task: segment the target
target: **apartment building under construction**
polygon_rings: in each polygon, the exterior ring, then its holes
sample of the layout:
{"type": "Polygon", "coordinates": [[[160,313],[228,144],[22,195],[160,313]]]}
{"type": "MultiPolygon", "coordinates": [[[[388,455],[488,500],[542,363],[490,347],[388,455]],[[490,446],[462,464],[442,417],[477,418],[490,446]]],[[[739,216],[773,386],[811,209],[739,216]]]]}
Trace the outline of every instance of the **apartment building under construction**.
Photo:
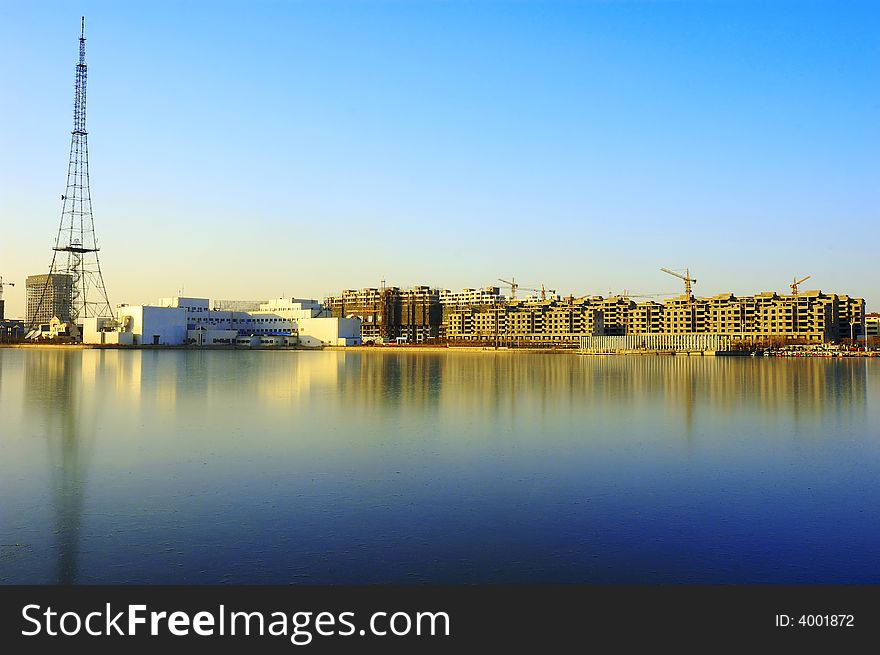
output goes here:
{"type": "Polygon", "coordinates": [[[408,343],[422,343],[439,338],[442,321],[442,311],[438,290],[425,286],[419,286],[409,289],[394,287],[366,288],[359,290],[345,290],[339,295],[325,299],[324,305],[335,318],[361,318],[361,338],[364,343],[387,343],[402,340],[408,343]]]}
{"type": "Polygon", "coordinates": [[[588,296],[543,302],[513,301],[487,306],[456,307],[444,308],[443,335],[450,340],[532,344],[574,344],[582,336],[616,336],[646,334],[712,334],[729,336],[732,342],[763,343],[820,343],[863,338],[865,304],[863,299],[841,294],[825,294],[820,291],[807,291],[800,294],[782,295],[772,292],[740,297],[727,293],[705,298],[695,298],[684,295],[667,299],[662,303],[652,301],[637,303],[625,296],[588,296]]]}
{"type": "Polygon", "coordinates": [[[365,288],[360,290],[346,289],[338,296],[326,298],[324,304],[334,318],[361,318],[361,337],[363,342],[385,342],[392,341],[397,337],[396,327],[399,323],[399,317],[396,313],[395,297],[398,291],[397,287],[365,288]]]}
{"type": "Polygon", "coordinates": [[[702,333],[723,334],[745,341],[822,343],[863,337],[864,300],[841,294],[826,294],[815,290],[789,295],[781,295],[774,292],[738,297],[731,293],[720,294],[706,298],[694,298],[690,300],[685,296],[668,299],[664,304],[662,332],[669,334],[702,333]]]}
{"type": "Polygon", "coordinates": [[[477,341],[498,344],[532,346],[574,344],[580,336],[604,334],[602,309],[592,306],[582,299],[572,299],[568,302],[527,300],[523,301],[509,301],[491,305],[444,308],[443,334],[447,341],[477,341]]]}
{"type": "Polygon", "coordinates": [[[872,344],[876,344],[880,343],[880,313],[868,313],[865,317],[866,340],[872,344]]]}
{"type": "Polygon", "coordinates": [[[336,318],[358,317],[362,320],[362,341],[384,343],[400,340],[408,343],[445,342],[478,342],[502,345],[540,346],[577,345],[581,336],[613,336],[663,334],[706,334],[725,335],[734,343],[822,343],[863,338],[865,326],[865,300],[847,295],[808,291],[788,295],[766,292],[748,296],[736,296],[730,292],[700,299],[686,294],[664,300],[638,303],[626,295],[569,297],[542,300],[535,298],[515,300],[504,298],[496,286],[456,292],[419,286],[413,288],[385,287],[343,291],[341,295],[325,299],[325,305],[336,318]]]}

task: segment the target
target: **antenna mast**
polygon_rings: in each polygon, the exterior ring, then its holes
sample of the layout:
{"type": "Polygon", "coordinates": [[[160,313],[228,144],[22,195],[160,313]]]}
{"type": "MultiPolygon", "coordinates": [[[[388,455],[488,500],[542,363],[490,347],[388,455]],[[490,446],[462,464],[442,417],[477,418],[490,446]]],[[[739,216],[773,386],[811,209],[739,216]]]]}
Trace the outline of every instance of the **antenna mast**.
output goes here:
{"type": "Polygon", "coordinates": [[[88,134],[86,127],[87,67],[85,56],[84,16],[82,17],[79,44],[79,58],[75,75],[74,121],[71,140],[66,192],[62,197],[62,213],[49,273],[39,301],[32,316],[28,316],[30,325],[36,324],[41,307],[47,301],[47,292],[53,284],[53,278],[60,277],[71,289],[69,302],[59,318],[63,321],[77,322],[85,317],[113,317],[98,258],[99,249],[95,233],[89,182],[88,134]]]}

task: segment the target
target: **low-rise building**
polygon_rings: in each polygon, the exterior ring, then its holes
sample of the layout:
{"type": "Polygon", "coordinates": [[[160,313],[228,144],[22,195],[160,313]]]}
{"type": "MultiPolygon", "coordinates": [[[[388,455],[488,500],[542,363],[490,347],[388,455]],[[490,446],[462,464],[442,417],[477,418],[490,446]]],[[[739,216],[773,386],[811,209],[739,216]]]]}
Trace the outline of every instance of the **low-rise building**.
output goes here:
{"type": "Polygon", "coordinates": [[[224,311],[239,311],[244,312],[257,311],[261,305],[270,301],[264,300],[238,300],[212,299],[210,302],[210,309],[224,311]]]}
{"type": "Polygon", "coordinates": [[[341,320],[329,317],[318,301],[289,298],[283,298],[261,303],[255,311],[241,311],[210,309],[212,303],[208,299],[176,296],[160,299],[157,306],[119,306],[117,319],[85,319],[83,339],[85,343],[102,344],[175,346],[180,345],[203,346],[299,346],[300,324],[309,326],[305,340],[309,346],[338,345],[360,345],[360,322],[355,319],[341,320]]]}
{"type": "Polygon", "coordinates": [[[211,329],[203,327],[187,330],[186,342],[188,345],[203,346],[214,346],[237,345],[239,336],[238,331],[231,329],[211,329]]]}
{"type": "MultiPolygon", "coordinates": [[[[135,345],[135,335],[131,328],[133,323],[131,317],[125,314],[121,320],[117,318],[91,317],[82,320],[83,329],[82,333],[83,343],[89,344],[114,345],[135,345]]],[[[143,338],[142,332],[139,338],[143,338]]]]}
{"type": "Polygon", "coordinates": [[[126,305],[118,308],[118,331],[132,333],[132,345],[178,346],[186,343],[187,329],[186,310],[182,307],[155,306],[145,305],[126,305]]]}
{"type": "Polygon", "coordinates": [[[298,343],[305,347],[336,346],[357,346],[362,344],[362,339],[360,333],[361,324],[359,319],[353,318],[317,317],[315,318],[306,318],[299,321],[298,343]]]}
{"type": "MultiPolygon", "coordinates": [[[[259,303],[254,310],[244,311],[209,308],[218,305],[207,299],[177,296],[159,299],[159,305],[165,307],[177,307],[186,309],[187,330],[234,330],[240,334],[265,335],[295,335],[297,330],[297,321],[304,318],[310,318],[322,315],[323,309],[319,302],[310,299],[282,298],[259,303]]],[[[228,306],[238,304],[253,304],[240,301],[224,301],[221,306],[228,306]]]]}
{"type": "Polygon", "coordinates": [[[23,339],[25,332],[25,325],[23,320],[10,320],[0,320],[0,341],[6,342],[13,341],[17,341],[23,339]]]}

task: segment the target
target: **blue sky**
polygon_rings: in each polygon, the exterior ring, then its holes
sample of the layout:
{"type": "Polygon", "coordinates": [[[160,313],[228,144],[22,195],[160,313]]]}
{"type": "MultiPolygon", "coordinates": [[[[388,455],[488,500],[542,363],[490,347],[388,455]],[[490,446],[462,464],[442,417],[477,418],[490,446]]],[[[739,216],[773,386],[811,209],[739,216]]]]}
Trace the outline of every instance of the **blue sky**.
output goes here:
{"type": "Polygon", "coordinates": [[[487,285],[501,277],[574,294],[679,291],[679,283],[658,268],[690,269],[699,295],[785,290],[793,275],[814,275],[805,287],[866,296],[873,311],[880,309],[880,183],[880,3],[868,2],[53,2],[25,3],[1,1],[7,62],[0,142],[0,274],[18,285],[6,291],[8,315],[24,313],[24,277],[48,268],[65,183],[80,14],[85,15],[89,72],[88,121],[94,213],[111,303],[140,303],[177,292],[220,298],[318,297],[355,286],[430,284],[450,288],[487,285]]]}

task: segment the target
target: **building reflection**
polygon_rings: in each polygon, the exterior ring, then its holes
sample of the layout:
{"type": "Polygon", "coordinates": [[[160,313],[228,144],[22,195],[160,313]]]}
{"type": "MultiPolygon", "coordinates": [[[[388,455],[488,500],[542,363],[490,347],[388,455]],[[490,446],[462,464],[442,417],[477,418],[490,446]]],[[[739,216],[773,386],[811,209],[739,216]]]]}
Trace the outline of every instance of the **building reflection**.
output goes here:
{"type": "Polygon", "coordinates": [[[487,420],[552,417],[577,409],[579,415],[653,411],[676,415],[687,432],[702,413],[717,417],[745,412],[786,416],[795,421],[831,418],[867,408],[867,368],[862,361],[849,360],[660,356],[581,356],[553,354],[438,352],[249,351],[243,352],[85,350],[34,349],[27,359],[28,402],[39,403],[70,441],[75,439],[75,424],[85,406],[95,410],[103,397],[126,402],[143,412],[160,412],[172,418],[176,410],[208,411],[229,405],[255,410],[325,402],[337,403],[341,411],[380,415],[405,412],[454,421],[456,416],[487,420]],[[80,388],[91,389],[87,399],[78,398],[80,388]]]}
{"type": "Polygon", "coordinates": [[[309,398],[314,393],[335,387],[346,364],[346,353],[332,352],[269,351],[215,352],[195,351],[158,350],[132,352],[118,351],[121,359],[132,358],[137,362],[124,378],[137,392],[138,399],[153,411],[193,410],[215,408],[219,405],[241,404],[253,409],[294,404],[309,398]]]}
{"type": "Polygon", "coordinates": [[[186,397],[202,394],[211,404],[223,395],[235,397],[245,405],[305,405],[332,400],[341,411],[375,418],[402,413],[415,415],[424,421],[520,421],[571,415],[573,411],[588,424],[591,416],[653,412],[657,420],[671,415],[688,435],[701,417],[714,419],[750,414],[771,415],[811,422],[864,412],[867,406],[866,366],[862,362],[846,360],[775,360],[729,357],[637,356],[583,356],[515,353],[357,352],[321,352],[245,353],[247,362],[232,353],[186,353],[175,362],[186,370],[157,377],[157,386],[187,385],[186,397]]]}
{"type": "Polygon", "coordinates": [[[796,422],[812,422],[865,412],[867,405],[866,367],[863,362],[846,360],[774,360],[728,357],[640,356],[573,356],[569,355],[454,353],[446,354],[390,353],[348,353],[345,368],[332,383],[346,408],[383,412],[419,410],[423,413],[441,415],[446,420],[467,416],[469,420],[530,419],[570,414],[574,409],[580,414],[619,412],[624,415],[649,411],[677,416],[685,433],[690,434],[699,418],[735,417],[743,413],[784,416],[796,422]]]}

